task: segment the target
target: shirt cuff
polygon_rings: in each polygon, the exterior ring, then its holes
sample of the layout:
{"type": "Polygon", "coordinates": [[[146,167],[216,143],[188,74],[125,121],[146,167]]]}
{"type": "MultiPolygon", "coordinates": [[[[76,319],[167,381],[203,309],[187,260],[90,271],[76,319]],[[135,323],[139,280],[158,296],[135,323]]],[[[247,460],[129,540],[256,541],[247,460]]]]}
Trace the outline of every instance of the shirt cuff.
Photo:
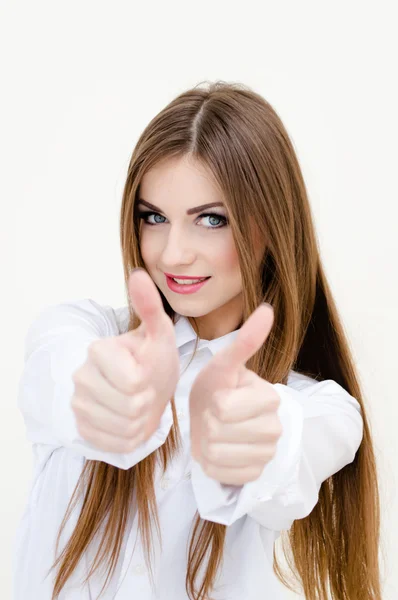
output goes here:
{"type": "Polygon", "coordinates": [[[240,486],[223,484],[209,477],[198,462],[192,458],[192,465],[191,480],[199,514],[204,519],[226,525],[230,525],[238,519],[259,507],[264,502],[286,486],[297,476],[302,448],[302,439],[304,415],[303,407],[296,396],[298,392],[283,384],[272,384],[281,399],[277,412],[282,426],[282,433],[277,443],[275,455],[265,466],[261,474],[256,480],[248,482],[240,486]]]}

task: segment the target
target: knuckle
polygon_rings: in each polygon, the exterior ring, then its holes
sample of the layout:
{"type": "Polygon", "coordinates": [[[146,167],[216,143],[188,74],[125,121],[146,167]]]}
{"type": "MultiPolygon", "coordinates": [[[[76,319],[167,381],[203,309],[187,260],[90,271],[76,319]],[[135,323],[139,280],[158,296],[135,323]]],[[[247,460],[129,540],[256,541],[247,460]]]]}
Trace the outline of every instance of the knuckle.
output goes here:
{"type": "Polygon", "coordinates": [[[137,387],[137,378],[130,373],[130,374],[123,373],[123,374],[120,379],[120,388],[125,394],[129,394],[129,395],[133,394],[137,387]]]}
{"type": "Polygon", "coordinates": [[[90,427],[84,422],[78,420],[77,423],[77,428],[79,435],[83,438],[88,441],[92,441],[92,432],[90,427]]]}
{"type": "Polygon", "coordinates": [[[78,412],[80,413],[84,411],[84,403],[82,397],[75,394],[74,394],[71,401],[71,406],[74,412],[78,412]]]}
{"type": "Polygon", "coordinates": [[[81,371],[74,380],[75,385],[77,390],[83,395],[82,399],[87,391],[90,395],[95,395],[96,391],[96,381],[87,371],[82,369],[81,371]]]}
{"type": "Polygon", "coordinates": [[[102,354],[103,342],[104,340],[100,339],[96,339],[98,340],[95,340],[88,346],[87,355],[95,360],[102,354]]]}
{"type": "Polygon", "coordinates": [[[281,436],[283,432],[283,427],[279,420],[275,426],[275,427],[274,431],[276,439],[278,440],[281,436]]]}
{"type": "Polygon", "coordinates": [[[132,419],[130,418],[127,422],[125,426],[124,434],[128,437],[130,438],[135,435],[139,433],[140,429],[140,423],[138,419],[132,419]]]}
{"type": "Polygon", "coordinates": [[[78,395],[73,398],[71,404],[74,411],[76,415],[80,416],[80,418],[89,419],[92,414],[93,409],[93,405],[83,396],[78,395]]]}
{"type": "Polygon", "coordinates": [[[217,444],[211,443],[207,445],[207,449],[206,454],[207,460],[211,463],[215,463],[218,461],[220,454],[219,448],[217,444]]]}
{"type": "Polygon", "coordinates": [[[123,442],[119,444],[116,451],[119,453],[129,453],[133,451],[136,447],[136,443],[131,440],[123,442]]]}
{"type": "Polygon", "coordinates": [[[281,421],[279,417],[275,415],[275,419],[273,421],[272,426],[269,430],[269,437],[274,440],[277,441],[281,436],[283,432],[283,429],[281,421]]]}
{"type": "Polygon", "coordinates": [[[120,451],[128,453],[133,451],[142,443],[143,439],[143,431],[141,427],[137,432],[137,427],[134,432],[132,432],[128,439],[123,441],[122,446],[120,451]]]}
{"type": "Polygon", "coordinates": [[[77,408],[78,410],[79,401],[79,397],[75,394],[74,394],[71,399],[70,405],[71,403],[71,408],[75,411],[77,408]]]}
{"type": "Polygon", "coordinates": [[[72,375],[72,379],[75,384],[83,385],[85,381],[86,377],[84,368],[80,366],[72,375]]]}
{"type": "Polygon", "coordinates": [[[260,468],[253,467],[250,471],[249,470],[247,476],[244,477],[244,482],[253,481],[255,481],[260,476],[262,472],[264,467],[263,466],[260,468]]]}
{"type": "Polygon", "coordinates": [[[210,412],[207,412],[204,417],[204,421],[205,431],[208,439],[210,440],[214,440],[218,439],[219,430],[219,426],[216,419],[215,420],[212,416],[210,412]]]}
{"type": "Polygon", "coordinates": [[[135,398],[130,398],[127,404],[124,412],[125,416],[129,419],[134,419],[138,417],[139,413],[139,408],[136,403],[135,398]]]}
{"type": "Polygon", "coordinates": [[[281,401],[281,399],[279,395],[277,393],[270,398],[268,402],[268,406],[271,406],[271,408],[275,409],[279,408],[281,401]]]}
{"type": "Polygon", "coordinates": [[[126,393],[132,393],[142,384],[143,380],[143,371],[141,366],[136,363],[128,371],[123,373],[121,384],[126,393]]]}
{"type": "Polygon", "coordinates": [[[139,438],[138,437],[134,437],[134,439],[130,439],[129,442],[126,443],[124,452],[128,452],[126,453],[132,452],[137,448],[140,443],[141,443],[139,438]]]}
{"type": "Polygon", "coordinates": [[[135,419],[142,416],[148,406],[148,401],[143,394],[138,394],[128,399],[129,400],[126,407],[125,415],[130,419],[135,419]]]}
{"type": "Polygon", "coordinates": [[[260,464],[258,467],[254,467],[253,470],[253,478],[256,479],[262,474],[264,468],[264,464],[260,464]]]}
{"type": "Polygon", "coordinates": [[[222,397],[218,395],[219,396],[215,396],[213,404],[213,411],[219,420],[224,421],[227,417],[228,409],[225,398],[222,397]]]}
{"type": "Polygon", "coordinates": [[[268,444],[265,449],[264,456],[265,460],[268,461],[272,459],[275,456],[276,452],[276,445],[274,444],[268,444]]]}
{"type": "Polygon", "coordinates": [[[202,466],[203,470],[207,476],[212,477],[214,476],[214,469],[208,460],[204,459],[202,462],[202,466]]]}
{"type": "Polygon", "coordinates": [[[277,415],[272,416],[268,413],[264,413],[261,418],[258,422],[258,442],[267,444],[270,440],[277,442],[281,436],[283,432],[283,428],[280,419],[277,415]]]}

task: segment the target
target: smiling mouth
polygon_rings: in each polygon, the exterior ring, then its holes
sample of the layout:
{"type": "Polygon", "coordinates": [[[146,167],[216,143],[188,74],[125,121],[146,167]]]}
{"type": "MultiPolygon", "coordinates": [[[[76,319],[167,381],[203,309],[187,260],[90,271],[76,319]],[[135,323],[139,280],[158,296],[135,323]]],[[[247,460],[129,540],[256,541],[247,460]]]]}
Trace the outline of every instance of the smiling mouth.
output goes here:
{"type": "Polygon", "coordinates": [[[206,280],[210,278],[211,277],[206,277],[194,279],[188,278],[180,278],[168,277],[168,279],[170,279],[176,283],[182,285],[186,284],[187,285],[192,285],[206,280]]]}
{"type": "Polygon", "coordinates": [[[194,292],[200,289],[211,277],[210,276],[198,281],[194,281],[193,283],[187,283],[192,280],[187,280],[187,282],[182,283],[175,281],[172,277],[166,276],[167,286],[173,291],[177,293],[185,294],[189,294],[194,292]]]}
{"type": "Polygon", "coordinates": [[[209,278],[210,276],[195,277],[185,276],[172,276],[172,275],[168,273],[164,273],[167,278],[178,280],[188,280],[196,282],[199,281],[209,278]]]}

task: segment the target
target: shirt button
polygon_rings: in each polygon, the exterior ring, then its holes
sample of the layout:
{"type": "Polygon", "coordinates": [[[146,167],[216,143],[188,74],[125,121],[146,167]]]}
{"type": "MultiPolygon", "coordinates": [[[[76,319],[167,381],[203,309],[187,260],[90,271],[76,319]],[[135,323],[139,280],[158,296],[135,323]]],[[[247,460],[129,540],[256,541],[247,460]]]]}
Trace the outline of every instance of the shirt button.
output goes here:
{"type": "Polygon", "coordinates": [[[181,419],[185,417],[185,415],[184,411],[180,410],[178,410],[177,415],[178,419],[181,419]]]}
{"type": "Polygon", "coordinates": [[[142,575],[145,571],[145,566],[142,564],[138,564],[134,566],[133,569],[134,574],[138,575],[142,575]]]}
{"type": "Polygon", "coordinates": [[[165,490],[168,488],[169,482],[169,478],[165,477],[162,477],[161,481],[161,485],[160,483],[162,489],[165,490]]]}

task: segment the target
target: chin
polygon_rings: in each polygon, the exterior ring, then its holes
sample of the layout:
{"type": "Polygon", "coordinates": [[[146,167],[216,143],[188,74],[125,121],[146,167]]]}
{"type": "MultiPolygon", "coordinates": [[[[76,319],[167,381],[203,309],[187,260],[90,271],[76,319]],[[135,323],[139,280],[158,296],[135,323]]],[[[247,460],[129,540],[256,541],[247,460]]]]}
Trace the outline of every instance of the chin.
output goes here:
{"type": "Polygon", "coordinates": [[[176,308],[171,305],[174,311],[183,316],[188,317],[193,317],[197,318],[202,317],[208,314],[211,311],[205,310],[207,311],[200,310],[196,310],[196,311],[192,309],[188,310],[181,310],[177,308],[176,308]]]}

